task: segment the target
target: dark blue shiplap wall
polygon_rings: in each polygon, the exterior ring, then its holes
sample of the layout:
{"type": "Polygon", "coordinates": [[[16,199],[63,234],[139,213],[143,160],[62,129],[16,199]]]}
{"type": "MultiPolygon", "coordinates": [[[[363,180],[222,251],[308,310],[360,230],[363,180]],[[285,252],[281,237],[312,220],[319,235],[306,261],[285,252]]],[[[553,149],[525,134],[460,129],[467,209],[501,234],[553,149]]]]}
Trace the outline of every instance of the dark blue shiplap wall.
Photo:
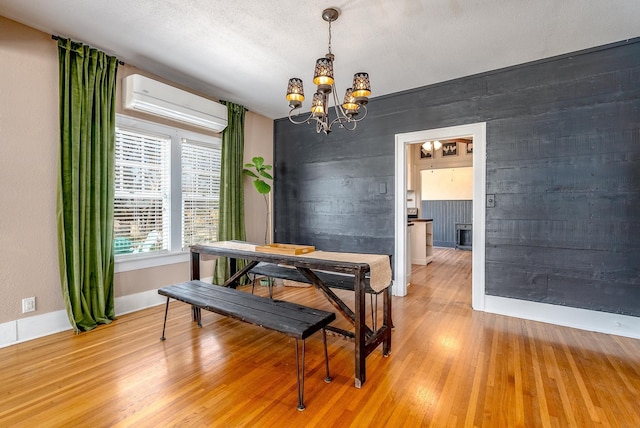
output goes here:
{"type": "Polygon", "coordinates": [[[472,224],[473,216],[473,201],[467,200],[450,200],[424,201],[421,201],[421,217],[433,219],[433,245],[437,247],[447,247],[454,248],[456,243],[456,223],[472,224]]]}
{"type": "MultiPolygon", "coordinates": [[[[275,157],[275,242],[313,244],[324,250],[394,253],[394,134],[479,122],[487,122],[487,194],[495,194],[495,208],[486,209],[486,294],[609,312],[640,316],[640,38],[617,44],[460,79],[372,100],[369,105],[369,116],[354,133],[337,129],[328,136],[315,134],[311,126],[293,125],[286,119],[276,120],[274,133],[275,157]]],[[[375,95],[375,76],[371,77],[375,95]]]]}

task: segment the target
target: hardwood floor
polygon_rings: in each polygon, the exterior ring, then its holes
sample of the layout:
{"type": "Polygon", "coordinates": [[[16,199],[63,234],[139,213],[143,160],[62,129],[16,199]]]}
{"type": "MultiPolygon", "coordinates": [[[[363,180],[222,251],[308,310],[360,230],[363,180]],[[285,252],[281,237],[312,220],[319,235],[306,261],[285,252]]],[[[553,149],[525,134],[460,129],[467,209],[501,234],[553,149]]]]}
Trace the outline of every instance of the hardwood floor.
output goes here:
{"type": "MultiPolygon", "coordinates": [[[[225,426],[324,426],[543,427],[640,427],[640,341],[471,311],[471,252],[436,250],[436,261],[427,267],[415,265],[408,298],[394,298],[394,331],[391,357],[383,358],[380,348],[367,359],[367,381],[361,390],[354,387],[352,343],[330,335],[328,339],[333,383],[325,384],[321,335],[307,339],[306,411],[297,412],[294,342],[285,336],[203,311],[203,329],[191,324],[189,306],[178,302],[171,303],[166,341],[160,342],[163,314],[161,306],[126,315],[109,325],[78,336],[67,332],[0,349],[0,427],[225,426]]],[[[274,296],[333,311],[322,295],[312,288],[277,287],[274,296]]],[[[257,287],[265,296],[267,288],[257,287]]]]}

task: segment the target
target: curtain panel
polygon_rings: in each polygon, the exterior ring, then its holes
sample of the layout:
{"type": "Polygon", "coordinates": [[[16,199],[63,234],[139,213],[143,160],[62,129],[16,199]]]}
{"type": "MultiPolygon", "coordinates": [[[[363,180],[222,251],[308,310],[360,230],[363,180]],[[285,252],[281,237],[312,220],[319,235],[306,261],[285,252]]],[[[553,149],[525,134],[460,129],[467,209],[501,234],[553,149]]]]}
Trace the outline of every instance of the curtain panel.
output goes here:
{"type": "Polygon", "coordinates": [[[60,272],[62,292],[70,323],[76,332],[91,330],[99,324],[109,323],[115,318],[113,280],[114,270],[113,219],[115,143],[115,102],[117,59],[97,50],[69,40],[58,39],[60,99],[60,150],[57,198],[57,219],[60,272]]]}
{"type": "MultiPolygon", "coordinates": [[[[219,240],[245,240],[243,176],[244,140],[244,130],[246,107],[229,102],[221,101],[228,108],[228,127],[223,131],[222,140],[222,148],[219,228],[219,240]]],[[[228,258],[218,258],[215,265],[213,280],[213,284],[223,284],[229,276],[228,258]]],[[[238,270],[245,265],[244,261],[238,260],[238,270]]]]}

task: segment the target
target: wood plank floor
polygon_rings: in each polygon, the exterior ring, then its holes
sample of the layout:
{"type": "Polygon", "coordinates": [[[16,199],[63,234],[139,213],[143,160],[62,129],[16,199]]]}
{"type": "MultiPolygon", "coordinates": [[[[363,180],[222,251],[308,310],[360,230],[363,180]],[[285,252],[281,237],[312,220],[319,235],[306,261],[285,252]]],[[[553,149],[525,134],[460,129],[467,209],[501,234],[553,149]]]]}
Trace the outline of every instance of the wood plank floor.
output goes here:
{"type": "MultiPolygon", "coordinates": [[[[354,387],[352,343],[330,335],[328,339],[333,383],[325,384],[321,335],[307,339],[306,411],[297,412],[294,342],[288,337],[204,311],[202,330],[191,324],[189,307],[179,302],[171,303],[166,342],[159,341],[164,307],[156,307],[120,317],[112,324],[78,336],[67,332],[0,349],[0,427],[218,426],[223,427],[315,426],[458,427],[640,427],[640,341],[471,311],[471,252],[437,249],[435,262],[428,266],[415,266],[408,298],[394,298],[394,331],[391,357],[383,358],[379,349],[367,360],[367,382],[361,390],[354,387]]],[[[323,296],[312,288],[276,287],[274,295],[332,311],[323,296]]]]}

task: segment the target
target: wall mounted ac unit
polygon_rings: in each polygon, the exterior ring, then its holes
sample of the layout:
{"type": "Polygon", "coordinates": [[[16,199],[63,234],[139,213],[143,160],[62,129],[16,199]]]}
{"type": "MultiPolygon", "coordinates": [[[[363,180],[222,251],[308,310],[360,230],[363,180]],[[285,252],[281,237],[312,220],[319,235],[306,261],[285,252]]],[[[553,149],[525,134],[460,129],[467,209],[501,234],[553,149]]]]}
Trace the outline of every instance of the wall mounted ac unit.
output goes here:
{"type": "Polygon", "coordinates": [[[209,129],[219,133],[227,127],[227,107],[221,104],[177,88],[165,84],[138,74],[132,74],[122,79],[123,87],[123,108],[147,113],[209,129]]]}

